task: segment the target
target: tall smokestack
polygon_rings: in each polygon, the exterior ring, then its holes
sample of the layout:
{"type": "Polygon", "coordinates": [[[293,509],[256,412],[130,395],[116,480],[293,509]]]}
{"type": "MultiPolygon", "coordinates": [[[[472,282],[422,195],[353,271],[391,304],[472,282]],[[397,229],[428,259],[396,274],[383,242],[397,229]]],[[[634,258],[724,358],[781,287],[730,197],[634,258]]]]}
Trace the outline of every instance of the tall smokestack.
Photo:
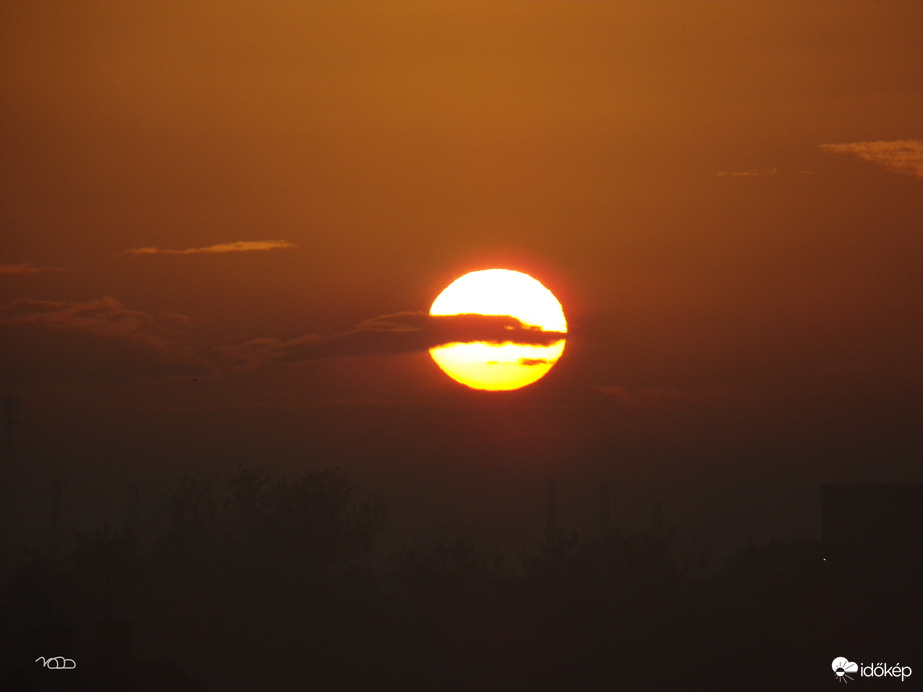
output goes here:
{"type": "Polygon", "coordinates": [[[3,429],[2,452],[2,464],[6,472],[12,472],[16,467],[18,461],[19,431],[21,404],[21,396],[3,396],[0,401],[3,411],[3,429]]]}
{"type": "Polygon", "coordinates": [[[601,481],[600,506],[600,533],[603,537],[611,531],[611,516],[610,493],[609,483],[606,481],[601,481]]]}
{"type": "Polygon", "coordinates": [[[554,480],[549,480],[547,487],[546,518],[545,535],[545,541],[546,551],[553,551],[558,544],[559,534],[556,495],[556,486],[554,480]]]}
{"type": "Polygon", "coordinates": [[[653,515],[655,535],[658,540],[662,540],[664,537],[664,531],[663,508],[661,500],[656,500],[653,505],[653,515]]]}
{"type": "Polygon", "coordinates": [[[14,553],[13,538],[14,528],[17,524],[19,504],[17,496],[17,477],[19,473],[19,429],[21,405],[21,396],[1,396],[2,418],[0,432],[0,598],[4,598],[14,553]]]}
{"type": "Polygon", "coordinates": [[[137,483],[132,483],[128,485],[127,533],[130,539],[134,540],[138,537],[139,521],[139,487],[137,483]]]}
{"type": "Polygon", "coordinates": [[[51,483],[50,510],[50,555],[53,560],[60,560],[63,556],[62,503],[63,482],[56,480],[51,483]]]}

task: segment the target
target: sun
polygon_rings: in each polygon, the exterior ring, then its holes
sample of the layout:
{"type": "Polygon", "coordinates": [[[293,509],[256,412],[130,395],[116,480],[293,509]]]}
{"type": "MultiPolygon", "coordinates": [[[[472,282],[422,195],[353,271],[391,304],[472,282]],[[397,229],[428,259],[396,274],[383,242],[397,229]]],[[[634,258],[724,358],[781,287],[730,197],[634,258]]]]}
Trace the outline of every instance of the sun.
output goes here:
{"type": "MultiPolygon", "coordinates": [[[[567,324],[561,304],[551,292],[537,280],[525,273],[504,269],[487,269],[466,274],[453,282],[438,295],[430,309],[430,316],[444,316],[468,314],[513,316],[525,326],[549,332],[567,333],[567,324]]],[[[449,377],[473,389],[492,391],[507,391],[521,388],[539,380],[548,372],[563,354],[565,342],[563,338],[548,345],[483,341],[445,344],[430,349],[430,354],[436,363],[449,377]]]]}

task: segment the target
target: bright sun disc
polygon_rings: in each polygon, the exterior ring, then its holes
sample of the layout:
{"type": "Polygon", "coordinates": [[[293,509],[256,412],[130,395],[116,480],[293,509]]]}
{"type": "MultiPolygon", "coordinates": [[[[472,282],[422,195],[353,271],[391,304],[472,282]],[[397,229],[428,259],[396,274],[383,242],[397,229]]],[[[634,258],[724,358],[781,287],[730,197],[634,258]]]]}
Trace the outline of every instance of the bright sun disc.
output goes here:
{"type": "MultiPolygon", "coordinates": [[[[551,292],[535,279],[524,273],[503,269],[490,269],[468,273],[451,283],[433,302],[429,315],[440,316],[471,314],[513,316],[525,326],[545,331],[567,333],[567,325],[561,304],[551,292]]],[[[437,365],[451,378],[471,388],[492,391],[514,390],[533,383],[545,375],[563,354],[565,342],[563,338],[549,345],[483,342],[453,343],[431,348],[430,353],[437,365]]]]}

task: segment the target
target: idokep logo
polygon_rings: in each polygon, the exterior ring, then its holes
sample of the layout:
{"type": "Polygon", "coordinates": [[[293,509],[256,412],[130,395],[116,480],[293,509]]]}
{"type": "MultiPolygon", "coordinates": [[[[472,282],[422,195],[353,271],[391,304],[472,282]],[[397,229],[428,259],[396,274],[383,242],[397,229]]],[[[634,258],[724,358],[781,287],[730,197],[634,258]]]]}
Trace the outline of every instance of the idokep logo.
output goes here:
{"type": "Polygon", "coordinates": [[[832,663],[832,668],[836,676],[837,682],[846,683],[854,679],[849,673],[859,673],[859,677],[884,678],[892,677],[902,682],[912,674],[912,669],[908,666],[901,666],[900,663],[892,665],[885,663],[858,664],[842,657],[836,657],[832,663]]]}
{"type": "Polygon", "coordinates": [[[838,657],[832,661],[832,667],[837,677],[837,681],[845,683],[853,679],[848,673],[854,673],[858,672],[858,667],[856,663],[848,661],[846,658],[838,657]]]}

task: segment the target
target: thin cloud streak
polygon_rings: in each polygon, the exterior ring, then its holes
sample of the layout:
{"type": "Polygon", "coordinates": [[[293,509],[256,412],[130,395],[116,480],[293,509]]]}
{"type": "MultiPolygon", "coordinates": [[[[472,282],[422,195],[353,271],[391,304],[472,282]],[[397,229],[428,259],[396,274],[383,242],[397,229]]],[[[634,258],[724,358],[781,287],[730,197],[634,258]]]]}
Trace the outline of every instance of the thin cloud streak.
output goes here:
{"type": "Polygon", "coordinates": [[[616,385],[599,385],[591,387],[592,390],[609,398],[614,402],[628,407],[647,408],[673,404],[694,406],[699,405],[738,401],[746,395],[743,391],[715,384],[707,384],[700,387],[689,389],[674,387],[650,387],[632,390],[616,385]]]}
{"type": "Polygon", "coordinates": [[[239,252],[267,251],[277,249],[296,249],[297,245],[284,240],[265,240],[261,241],[240,241],[217,244],[205,247],[189,248],[182,250],[166,249],[153,247],[133,248],[120,254],[134,256],[145,255],[180,255],[203,254],[221,254],[239,252]]]}
{"type": "Polygon", "coordinates": [[[0,275],[12,276],[19,275],[31,275],[46,272],[62,272],[67,271],[63,268],[44,266],[40,266],[29,263],[14,263],[10,264],[4,264],[0,265],[0,275]]]}
{"type": "Polygon", "coordinates": [[[776,168],[764,170],[732,171],[733,172],[725,171],[720,171],[716,173],[716,176],[721,177],[764,177],[777,175],[780,171],[776,168]]]}
{"type": "Polygon", "coordinates": [[[891,171],[916,177],[923,178],[923,140],[875,141],[819,145],[821,149],[835,154],[852,154],[865,161],[879,165],[891,171]]]}

